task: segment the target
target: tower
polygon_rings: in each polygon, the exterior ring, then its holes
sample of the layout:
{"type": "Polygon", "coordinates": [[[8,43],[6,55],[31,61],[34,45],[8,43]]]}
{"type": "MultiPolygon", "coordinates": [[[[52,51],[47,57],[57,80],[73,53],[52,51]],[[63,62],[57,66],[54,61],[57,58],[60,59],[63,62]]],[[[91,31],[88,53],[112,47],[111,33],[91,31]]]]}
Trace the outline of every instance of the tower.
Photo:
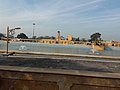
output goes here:
{"type": "Polygon", "coordinates": [[[57,31],[57,35],[56,40],[58,44],[61,39],[60,32],[61,31],[57,31]]]}

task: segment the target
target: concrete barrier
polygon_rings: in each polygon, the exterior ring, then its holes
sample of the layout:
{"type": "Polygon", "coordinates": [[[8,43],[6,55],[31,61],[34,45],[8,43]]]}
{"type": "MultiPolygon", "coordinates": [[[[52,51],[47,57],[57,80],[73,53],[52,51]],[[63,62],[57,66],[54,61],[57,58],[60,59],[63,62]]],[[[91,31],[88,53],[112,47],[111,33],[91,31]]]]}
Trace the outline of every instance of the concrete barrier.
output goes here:
{"type": "Polygon", "coordinates": [[[0,90],[120,90],[120,73],[114,73],[96,72],[90,72],[86,71],[70,70],[57,69],[43,68],[35,68],[27,67],[9,66],[0,66],[0,90]]]}

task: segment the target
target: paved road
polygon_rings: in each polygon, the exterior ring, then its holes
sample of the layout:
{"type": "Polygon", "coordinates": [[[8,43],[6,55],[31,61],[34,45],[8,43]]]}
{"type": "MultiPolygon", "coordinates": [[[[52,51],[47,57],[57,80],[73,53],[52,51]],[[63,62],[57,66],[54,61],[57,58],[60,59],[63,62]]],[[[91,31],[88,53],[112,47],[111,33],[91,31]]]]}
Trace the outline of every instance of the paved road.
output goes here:
{"type": "Polygon", "coordinates": [[[8,57],[6,56],[0,55],[0,65],[15,66],[33,67],[42,68],[47,68],[64,69],[74,70],[87,71],[103,72],[120,73],[120,60],[114,59],[116,60],[108,59],[93,58],[77,57],[63,56],[59,56],[43,55],[28,55],[22,54],[24,55],[15,54],[17,55],[9,56],[8,57]]]}

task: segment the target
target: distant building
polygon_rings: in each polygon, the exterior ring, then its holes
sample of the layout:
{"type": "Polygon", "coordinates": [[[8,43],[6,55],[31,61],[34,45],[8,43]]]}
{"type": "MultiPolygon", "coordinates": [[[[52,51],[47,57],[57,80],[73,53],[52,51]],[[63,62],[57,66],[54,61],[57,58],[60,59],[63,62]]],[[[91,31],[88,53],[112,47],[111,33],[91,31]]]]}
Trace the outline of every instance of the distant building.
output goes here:
{"type": "Polygon", "coordinates": [[[65,45],[72,44],[80,44],[82,42],[73,41],[73,39],[72,35],[68,35],[67,38],[68,39],[66,39],[62,37],[61,38],[60,31],[59,32],[58,30],[57,35],[55,39],[42,39],[39,41],[40,43],[51,44],[61,44],[65,45]]]}
{"type": "Polygon", "coordinates": [[[68,35],[67,37],[68,41],[72,41],[73,39],[72,35],[68,35]]]}

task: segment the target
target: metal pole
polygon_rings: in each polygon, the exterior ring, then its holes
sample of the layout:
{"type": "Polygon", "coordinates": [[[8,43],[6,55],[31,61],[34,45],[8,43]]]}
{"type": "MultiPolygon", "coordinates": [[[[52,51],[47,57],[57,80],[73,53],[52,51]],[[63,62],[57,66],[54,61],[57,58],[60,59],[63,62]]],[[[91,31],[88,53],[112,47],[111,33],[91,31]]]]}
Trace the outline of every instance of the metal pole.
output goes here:
{"type": "Polygon", "coordinates": [[[9,29],[9,25],[7,28],[7,31],[6,38],[7,36],[6,43],[7,41],[6,45],[7,43],[6,48],[6,52],[8,55],[8,49],[9,39],[9,35],[10,31],[11,33],[15,30],[18,29],[22,29],[18,27],[17,28],[9,29]]]}
{"type": "Polygon", "coordinates": [[[9,25],[7,28],[7,43],[6,52],[8,55],[8,49],[9,37],[9,25]]]}
{"type": "Polygon", "coordinates": [[[35,23],[33,23],[33,37],[34,39],[34,35],[35,27],[35,23]]]}

